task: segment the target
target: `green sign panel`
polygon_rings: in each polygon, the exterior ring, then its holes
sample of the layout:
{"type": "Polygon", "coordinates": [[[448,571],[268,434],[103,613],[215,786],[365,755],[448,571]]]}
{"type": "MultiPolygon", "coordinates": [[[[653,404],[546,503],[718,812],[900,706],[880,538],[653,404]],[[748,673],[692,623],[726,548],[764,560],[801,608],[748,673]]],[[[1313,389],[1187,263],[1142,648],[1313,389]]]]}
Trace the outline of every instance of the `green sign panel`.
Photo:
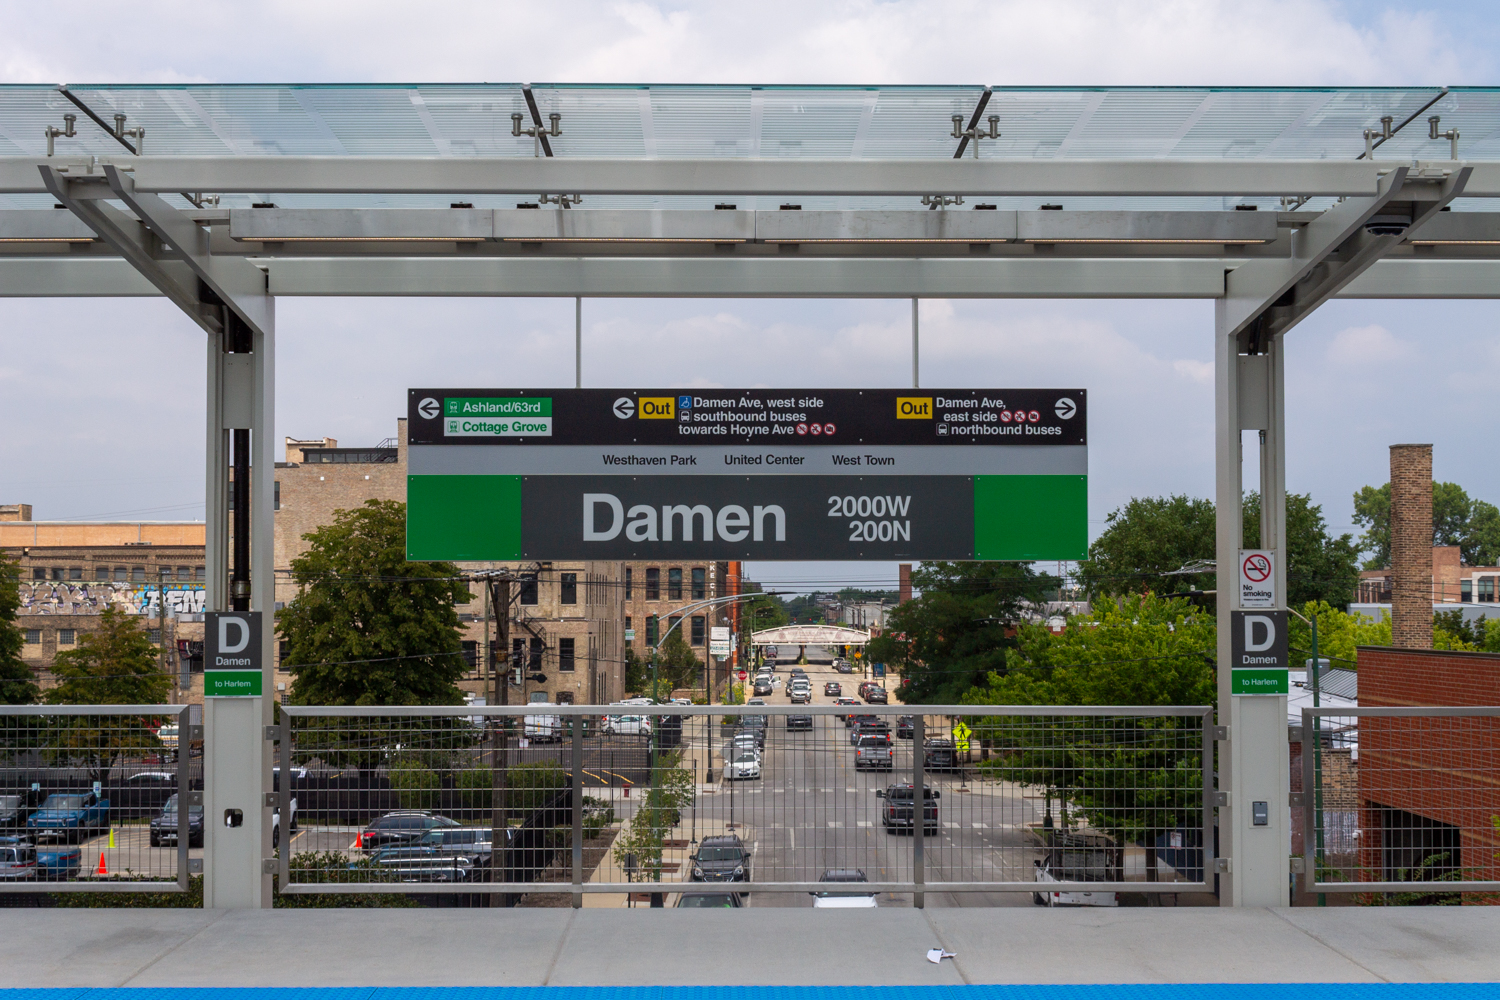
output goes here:
{"type": "Polygon", "coordinates": [[[235,697],[260,696],[263,692],[261,670],[205,670],[205,697],[235,697]]]}
{"type": "Polygon", "coordinates": [[[1231,694],[1236,695],[1289,695],[1289,673],[1286,669],[1268,668],[1255,668],[1251,669],[1231,669],[1231,694]]]}
{"type": "Polygon", "coordinates": [[[513,397],[446,397],[443,406],[442,434],[445,438],[482,437],[552,437],[552,400],[548,397],[527,398],[513,397]]]}

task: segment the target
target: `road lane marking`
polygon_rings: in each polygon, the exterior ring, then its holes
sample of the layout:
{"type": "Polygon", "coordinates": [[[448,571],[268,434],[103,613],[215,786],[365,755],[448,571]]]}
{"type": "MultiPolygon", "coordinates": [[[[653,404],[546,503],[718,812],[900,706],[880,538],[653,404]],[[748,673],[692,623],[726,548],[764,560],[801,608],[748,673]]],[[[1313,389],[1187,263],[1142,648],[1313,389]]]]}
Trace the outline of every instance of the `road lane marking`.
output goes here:
{"type": "Polygon", "coordinates": [[[858,827],[865,828],[871,827],[873,825],[871,821],[865,820],[861,820],[857,822],[858,827]]]}

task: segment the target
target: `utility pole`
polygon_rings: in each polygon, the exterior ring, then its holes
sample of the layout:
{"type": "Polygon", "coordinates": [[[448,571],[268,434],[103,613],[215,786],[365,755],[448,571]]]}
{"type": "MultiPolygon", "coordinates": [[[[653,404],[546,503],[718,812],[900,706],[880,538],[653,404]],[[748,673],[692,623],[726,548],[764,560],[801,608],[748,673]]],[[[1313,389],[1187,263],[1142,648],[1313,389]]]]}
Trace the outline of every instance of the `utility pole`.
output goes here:
{"type": "MultiPolygon", "coordinates": [[[[504,879],[509,871],[507,841],[508,834],[507,795],[508,718],[500,716],[491,730],[492,798],[492,843],[491,864],[492,875],[504,879]]],[[[506,576],[498,579],[490,578],[489,588],[496,621],[496,637],[492,673],[494,685],[494,705],[508,705],[510,643],[509,638],[509,619],[511,579],[506,576]]],[[[490,899],[491,907],[507,905],[509,894],[493,892],[490,899]]]]}
{"type": "MultiPolygon", "coordinates": [[[[171,571],[167,567],[158,567],[158,634],[161,662],[161,668],[165,673],[169,668],[169,663],[167,649],[167,638],[165,626],[165,575],[171,571]]],[[[178,693],[179,685],[179,679],[174,671],[173,678],[174,701],[178,693]]],[[[179,746],[187,734],[179,733],[179,746]]]]}

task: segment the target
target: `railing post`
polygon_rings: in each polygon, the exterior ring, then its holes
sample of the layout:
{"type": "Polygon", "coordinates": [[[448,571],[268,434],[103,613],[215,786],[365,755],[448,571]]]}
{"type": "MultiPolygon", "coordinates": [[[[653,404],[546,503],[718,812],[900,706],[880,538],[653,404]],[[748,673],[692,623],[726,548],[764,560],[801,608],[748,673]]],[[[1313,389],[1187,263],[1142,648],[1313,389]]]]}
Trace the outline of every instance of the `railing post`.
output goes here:
{"type": "Polygon", "coordinates": [[[1202,783],[1201,848],[1200,852],[1201,866],[1200,880],[1207,885],[1209,892],[1213,889],[1216,865],[1215,832],[1215,805],[1217,790],[1215,786],[1215,762],[1217,750],[1217,742],[1215,738],[1215,709],[1209,709],[1202,717],[1202,783]]]}
{"type": "Polygon", "coordinates": [[[583,796],[582,792],[583,754],[582,736],[583,728],[583,717],[571,716],[572,737],[572,908],[582,908],[583,860],[583,796]]]}
{"type": "MultiPolygon", "coordinates": [[[[1302,769],[1304,844],[1304,869],[1301,882],[1301,892],[1306,896],[1312,892],[1312,888],[1317,881],[1317,865],[1320,860],[1318,826],[1322,820],[1320,809],[1320,798],[1316,793],[1319,778],[1315,748],[1319,745],[1321,734],[1319,729],[1320,719],[1311,708],[1303,707],[1302,712],[1302,769]]],[[[1314,660],[1311,669],[1316,671],[1319,665],[1314,660]]]]}
{"type": "Polygon", "coordinates": [[[914,886],[913,905],[917,908],[925,908],[925,893],[922,888],[925,883],[925,818],[926,806],[924,782],[925,762],[925,718],[919,705],[913,720],[913,835],[914,839],[913,858],[913,876],[914,886]]]}
{"type": "Polygon", "coordinates": [[[279,891],[283,891],[290,882],[290,866],[293,814],[291,804],[292,798],[291,789],[293,778],[292,770],[294,759],[294,733],[291,716],[282,710],[278,745],[279,787],[278,795],[282,843],[278,853],[279,891]]]}
{"type": "MultiPolygon", "coordinates": [[[[189,729],[190,707],[184,706],[177,715],[177,739],[176,766],[178,817],[177,855],[178,873],[177,882],[180,889],[185,892],[190,886],[189,872],[191,773],[191,734],[189,729]]],[[[206,827],[208,818],[205,812],[203,821],[206,827]]]]}

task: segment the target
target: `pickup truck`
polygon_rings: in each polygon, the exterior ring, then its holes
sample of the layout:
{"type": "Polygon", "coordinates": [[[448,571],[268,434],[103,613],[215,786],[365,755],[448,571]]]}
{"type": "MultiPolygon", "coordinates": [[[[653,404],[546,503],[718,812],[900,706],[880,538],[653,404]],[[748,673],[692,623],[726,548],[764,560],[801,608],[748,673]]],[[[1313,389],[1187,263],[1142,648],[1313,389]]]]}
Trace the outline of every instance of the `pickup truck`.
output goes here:
{"type": "Polygon", "coordinates": [[[91,792],[52,793],[27,820],[27,830],[38,838],[83,839],[103,831],[109,824],[110,800],[99,798],[91,792]]]}
{"type": "Polygon", "coordinates": [[[855,751],[855,769],[873,768],[893,770],[893,751],[888,733],[860,735],[855,751]]]}

